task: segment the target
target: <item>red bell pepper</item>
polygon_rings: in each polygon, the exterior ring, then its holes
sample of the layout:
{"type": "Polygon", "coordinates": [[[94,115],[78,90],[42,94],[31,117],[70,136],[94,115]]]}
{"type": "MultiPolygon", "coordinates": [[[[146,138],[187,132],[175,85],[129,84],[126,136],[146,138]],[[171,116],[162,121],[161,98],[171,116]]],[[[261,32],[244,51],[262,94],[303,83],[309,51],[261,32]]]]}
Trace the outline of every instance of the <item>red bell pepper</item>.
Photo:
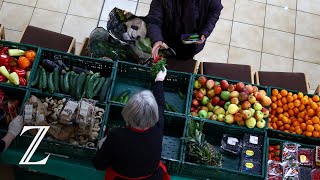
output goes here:
{"type": "Polygon", "coordinates": [[[0,82],[6,82],[7,80],[7,78],[1,74],[0,75],[0,82]]]}
{"type": "Polygon", "coordinates": [[[26,71],[25,70],[14,67],[12,68],[13,72],[16,72],[17,73],[19,77],[25,78],[26,76],[26,71]]]}
{"type": "Polygon", "coordinates": [[[8,70],[9,68],[10,70],[9,65],[10,56],[5,53],[7,52],[9,48],[8,47],[4,47],[0,52],[0,65],[3,66],[5,66],[8,70]]]}
{"type": "Polygon", "coordinates": [[[25,78],[19,77],[19,84],[22,86],[26,86],[27,84],[27,80],[25,78]]]}

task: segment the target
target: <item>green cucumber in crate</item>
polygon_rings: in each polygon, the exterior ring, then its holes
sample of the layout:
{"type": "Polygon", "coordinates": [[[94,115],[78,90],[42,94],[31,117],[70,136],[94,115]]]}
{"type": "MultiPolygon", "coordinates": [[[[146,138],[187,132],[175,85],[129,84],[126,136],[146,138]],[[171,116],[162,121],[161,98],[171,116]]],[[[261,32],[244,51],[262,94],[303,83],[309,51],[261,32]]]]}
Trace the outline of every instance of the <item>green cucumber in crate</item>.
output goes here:
{"type": "Polygon", "coordinates": [[[69,82],[71,74],[71,72],[66,72],[63,76],[63,88],[65,93],[68,93],[70,89],[69,82]]]}
{"type": "Polygon", "coordinates": [[[86,77],[85,83],[82,96],[85,97],[87,97],[87,89],[90,78],[92,75],[88,74],[86,77]]]}
{"type": "Polygon", "coordinates": [[[53,71],[53,80],[54,84],[55,92],[59,92],[59,72],[58,68],[55,68],[53,71]]]}
{"type": "Polygon", "coordinates": [[[75,95],[77,99],[80,99],[82,96],[83,91],[84,87],[83,86],[85,82],[86,78],[86,74],[84,73],[80,73],[80,74],[77,80],[77,85],[75,95]]]}
{"type": "Polygon", "coordinates": [[[31,84],[32,87],[37,85],[39,83],[40,75],[40,70],[41,69],[37,68],[34,80],[33,81],[31,84]]]}
{"type": "Polygon", "coordinates": [[[108,90],[111,85],[112,81],[111,78],[107,78],[104,83],[100,91],[99,96],[99,102],[103,102],[106,98],[108,90]]]}
{"type": "Polygon", "coordinates": [[[54,93],[55,92],[55,88],[53,80],[53,72],[52,72],[48,74],[48,92],[50,93],[54,93]]]}
{"type": "Polygon", "coordinates": [[[130,94],[131,92],[131,90],[125,90],[127,91],[123,91],[118,98],[117,101],[123,103],[123,101],[125,97],[126,96],[130,94]]]}
{"type": "Polygon", "coordinates": [[[87,92],[88,96],[86,97],[92,99],[94,96],[93,90],[94,88],[94,83],[99,76],[98,72],[97,74],[96,72],[95,74],[91,76],[88,83],[87,92]]]}
{"type": "Polygon", "coordinates": [[[99,79],[99,83],[97,85],[94,89],[94,93],[93,91],[94,96],[97,96],[103,85],[106,79],[103,77],[99,79]]]}
{"type": "Polygon", "coordinates": [[[59,86],[62,93],[65,93],[64,82],[64,77],[62,74],[58,76],[60,77],[59,80],[59,86]]]}

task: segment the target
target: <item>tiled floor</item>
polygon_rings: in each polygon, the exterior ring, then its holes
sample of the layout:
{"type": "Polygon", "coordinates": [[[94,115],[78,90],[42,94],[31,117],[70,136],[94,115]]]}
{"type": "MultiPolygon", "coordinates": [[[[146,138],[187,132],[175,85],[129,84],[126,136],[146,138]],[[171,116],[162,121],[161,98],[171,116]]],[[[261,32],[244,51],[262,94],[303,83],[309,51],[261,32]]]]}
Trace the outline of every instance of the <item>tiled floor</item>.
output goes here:
{"type": "MultiPolygon", "coordinates": [[[[253,71],[263,70],[268,71],[305,72],[308,77],[313,91],[320,82],[320,0],[222,0],[224,7],[221,16],[212,35],[208,39],[206,46],[202,52],[196,56],[197,60],[241,64],[248,64],[252,66],[253,71]]],[[[19,41],[22,32],[25,26],[29,24],[65,34],[75,37],[77,41],[77,49],[80,47],[83,40],[97,26],[105,27],[108,19],[108,14],[114,6],[130,11],[140,16],[144,16],[148,13],[151,0],[4,0],[0,0],[0,23],[5,25],[6,39],[13,41],[19,41]]]]}

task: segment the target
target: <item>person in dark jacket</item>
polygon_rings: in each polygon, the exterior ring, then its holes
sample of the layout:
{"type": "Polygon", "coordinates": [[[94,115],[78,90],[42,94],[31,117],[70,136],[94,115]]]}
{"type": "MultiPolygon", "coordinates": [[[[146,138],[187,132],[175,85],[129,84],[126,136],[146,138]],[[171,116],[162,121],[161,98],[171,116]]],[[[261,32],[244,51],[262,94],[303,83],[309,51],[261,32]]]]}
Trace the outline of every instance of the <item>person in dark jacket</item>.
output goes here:
{"type": "Polygon", "coordinates": [[[23,120],[21,116],[17,116],[14,120],[11,121],[8,128],[8,132],[0,141],[0,152],[2,152],[6,149],[8,148],[11,143],[20,132],[22,130],[23,124],[23,120]]]}
{"type": "Polygon", "coordinates": [[[160,48],[164,47],[163,42],[175,51],[176,55],[175,59],[184,60],[192,59],[194,55],[200,52],[204,47],[206,39],[209,37],[219,19],[220,14],[223,7],[220,0],[152,0],[149,13],[147,16],[147,32],[152,42],[153,47],[152,52],[152,57],[155,58],[158,54],[160,48]],[[196,44],[185,45],[181,42],[181,34],[191,34],[193,33],[197,33],[201,36],[201,40],[196,44]]]}
{"type": "Polygon", "coordinates": [[[134,178],[145,179],[162,179],[166,174],[163,165],[160,160],[161,156],[164,122],[164,92],[163,81],[166,75],[166,70],[158,73],[158,74],[155,80],[153,94],[147,90],[143,91],[132,96],[122,111],[122,115],[127,127],[122,128],[113,128],[101,147],[98,151],[93,161],[94,167],[98,170],[106,170],[105,180],[114,179],[130,179],[134,178]]]}

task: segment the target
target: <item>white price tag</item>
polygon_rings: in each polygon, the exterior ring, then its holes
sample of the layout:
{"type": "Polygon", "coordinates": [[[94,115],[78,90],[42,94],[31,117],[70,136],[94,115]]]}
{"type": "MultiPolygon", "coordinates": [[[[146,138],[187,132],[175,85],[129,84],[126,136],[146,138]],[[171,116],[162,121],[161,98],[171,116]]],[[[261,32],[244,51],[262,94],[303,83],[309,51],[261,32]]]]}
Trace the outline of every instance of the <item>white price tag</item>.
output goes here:
{"type": "Polygon", "coordinates": [[[43,121],[45,121],[45,117],[43,113],[42,115],[38,110],[37,112],[36,119],[37,123],[39,123],[43,121]]]}
{"type": "Polygon", "coordinates": [[[78,103],[73,101],[68,101],[64,109],[71,112],[70,114],[73,114],[76,109],[78,105],[78,103]]]}
{"type": "Polygon", "coordinates": [[[249,142],[252,144],[258,144],[258,137],[256,136],[250,136],[249,142]]]}
{"type": "Polygon", "coordinates": [[[228,137],[227,143],[231,145],[236,145],[236,144],[238,141],[238,139],[232,137],[228,137]]]}
{"type": "Polygon", "coordinates": [[[24,119],[31,120],[32,118],[33,109],[33,105],[25,105],[25,108],[24,119]]]}
{"type": "Polygon", "coordinates": [[[80,114],[81,116],[86,117],[87,116],[90,105],[90,104],[84,101],[81,102],[80,114]]]}

